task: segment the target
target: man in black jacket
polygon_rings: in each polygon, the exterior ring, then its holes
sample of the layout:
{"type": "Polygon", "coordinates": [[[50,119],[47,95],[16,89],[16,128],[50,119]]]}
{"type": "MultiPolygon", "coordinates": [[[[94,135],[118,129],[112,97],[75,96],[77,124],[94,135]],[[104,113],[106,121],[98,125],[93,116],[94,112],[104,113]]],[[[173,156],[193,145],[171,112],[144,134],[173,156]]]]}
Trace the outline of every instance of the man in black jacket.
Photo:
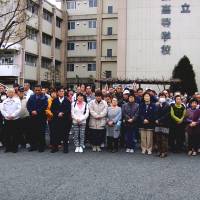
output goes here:
{"type": "Polygon", "coordinates": [[[43,152],[45,149],[45,137],[46,119],[46,115],[45,110],[47,109],[48,103],[47,97],[43,94],[42,93],[42,88],[40,85],[36,85],[34,91],[35,95],[31,95],[27,103],[27,108],[30,114],[30,125],[31,125],[30,143],[31,147],[30,147],[29,151],[33,151],[38,149],[39,152],[43,152]]]}
{"type": "Polygon", "coordinates": [[[51,133],[52,148],[51,153],[54,153],[58,151],[58,145],[63,141],[64,148],[63,152],[66,153],[68,153],[68,143],[70,127],[71,113],[71,104],[69,100],[64,96],[64,90],[61,86],[57,91],[58,93],[58,97],[53,100],[51,108],[51,112],[53,113],[52,126],[52,135],[51,133]]]}

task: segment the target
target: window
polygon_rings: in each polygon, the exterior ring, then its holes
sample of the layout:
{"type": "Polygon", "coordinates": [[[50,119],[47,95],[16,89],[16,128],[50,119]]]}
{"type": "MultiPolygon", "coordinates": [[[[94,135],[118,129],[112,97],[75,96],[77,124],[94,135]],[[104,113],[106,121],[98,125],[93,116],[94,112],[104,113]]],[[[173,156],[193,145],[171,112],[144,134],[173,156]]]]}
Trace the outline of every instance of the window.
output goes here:
{"type": "Polygon", "coordinates": [[[31,40],[35,40],[36,42],[37,38],[37,30],[36,30],[32,28],[27,27],[26,29],[27,37],[27,38],[31,40]]]}
{"type": "Polygon", "coordinates": [[[60,28],[61,26],[62,20],[58,17],[56,17],[56,27],[60,28]]]}
{"type": "Polygon", "coordinates": [[[90,20],[88,21],[89,25],[89,28],[96,28],[96,20],[90,20]]]}
{"type": "Polygon", "coordinates": [[[89,7],[97,7],[97,0],[89,0],[89,7]]]}
{"type": "Polygon", "coordinates": [[[112,76],[112,71],[105,71],[106,78],[111,78],[112,76]]]}
{"type": "Polygon", "coordinates": [[[68,24],[68,30],[72,30],[75,29],[75,21],[69,21],[68,24]]]}
{"type": "Polygon", "coordinates": [[[69,72],[73,72],[74,70],[74,64],[70,63],[71,64],[67,64],[67,71],[69,72]]]}
{"type": "Polygon", "coordinates": [[[55,48],[60,49],[61,45],[61,40],[60,40],[56,38],[55,43],[55,48]]]}
{"type": "Polygon", "coordinates": [[[108,27],[107,30],[107,35],[112,35],[112,27],[108,27]]]}
{"type": "Polygon", "coordinates": [[[88,64],[88,71],[96,71],[96,63],[91,63],[93,64],[88,64]]]}
{"type": "Polygon", "coordinates": [[[0,54],[0,65],[10,65],[14,64],[14,57],[13,53],[9,52],[4,52],[4,54],[0,54]]]}
{"type": "Polygon", "coordinates": [[[74,1],[71,1],[67,2],[67,9],[76,9],[76,2],[74,1]]]}
{"type": "Polygon", "coordinates": [[[75,43],[73,42],[68,42],[67,47],[68,50],[75,50],[75,43]]]}
{"type": "Polygon", "coordinates": [[[93,42],[88,42],[88,50],[91,50],[96,49],[96,41],[91,41],[93,42]]]}
{"type": "Polygon", "coordinates": [[[26,65],[32,66],[36,67],[37,61],[37,56],[32,55],[28,54],[25,54],[25,61],[26,65]]]}
{"type": "Polygon", "coordinates": [[[51,59],[45,58],[43,56],[41,64],[42,66],[41,67],[46,69],[50,69],[51,65],[51,59]]]}
{"type": "Polygon", "coordinates": [[[51,36],[48,35],[44,33],[42,35],[42,43],[47,45],[51,46],[51,36]]]}
{"type": "Polygon", "coordinates": [[[113,12],[113,6],[108,6],[108,14],[112,14],[113,12]]]}
{"type": "Polygon", "coordinates": [[[112,49],[107,49],[107,57],[112,57],[112,49]]]}
{"type": "Polygon", "coordinates": [[[27,3],[27,10],[28,10],[33,14],[38,15],[38,5],[32,1],[30,0],[28,0],[27,3]]]}
{"type": "Polygon", "coordinates": [[[52,21],[52,13],[51,13],[45,9],[43,9],[43,18],[47,21],[51,23],[52,21]]]}

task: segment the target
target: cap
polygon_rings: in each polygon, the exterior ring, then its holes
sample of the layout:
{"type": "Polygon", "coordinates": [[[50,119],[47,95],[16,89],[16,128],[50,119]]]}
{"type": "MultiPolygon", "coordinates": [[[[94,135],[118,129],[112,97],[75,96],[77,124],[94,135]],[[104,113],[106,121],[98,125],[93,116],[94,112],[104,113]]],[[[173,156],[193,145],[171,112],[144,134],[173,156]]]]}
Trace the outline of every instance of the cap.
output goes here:
{"type": "Polygon", "coordinates": [[[128,90],[124,90],[123,94],[130,94],[130,91],[128,90]]]}
{"type": "Polygon", "coordinates": [[[23,86],[19,86],[18,92],[19,91],[20,92],[24,92],[24,87],[23,86]]]}

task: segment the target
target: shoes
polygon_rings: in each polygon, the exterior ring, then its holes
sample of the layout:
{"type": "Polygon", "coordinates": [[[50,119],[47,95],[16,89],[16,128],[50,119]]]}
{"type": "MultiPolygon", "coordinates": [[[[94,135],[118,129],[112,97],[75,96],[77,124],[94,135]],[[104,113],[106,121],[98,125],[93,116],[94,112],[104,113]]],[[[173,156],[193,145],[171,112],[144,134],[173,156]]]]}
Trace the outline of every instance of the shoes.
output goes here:
{"type": "Polygon", "coordinates": [[[142,152],[142,154],[146,154],[146,150],[142,150],[141,154],[142,152]]]}
{"type": "Polygon", "coordinates": [[[97,151],[97,147],[95,146],[93,146],[92,149],[93,152],[96,152],[97,151]]]}
{"type": "Polygon", "coordinates": [[[162,153],[160,156],[160,158],[164,158],[168,156],[167,155],[166,153],[162,153]]]}
{"type": "Polygon", "coordinates": [[[51,151],[51,153],[54,153],[59,151],[59,149],[57,148],[53,148],[51,151]]]}
{"type": "Polygon", "coordinates": [[[30,147],[28,151],[30,152],[38,150],[36,149],[38,148],[31,147],[30,147]]]}
{"type": "Polygon", "coordinates": [[[128,147],[126,150],[126,153],[130,153],[130,149],[128,147]]]}
{"type": "Polygon", "coordinates": [[[194,153],[191,151],[190,151],[188,152],[188,156],[190,156],[194,153]]]}
{"type": "Polygon", "coordinates": [[[152,151],[148,150],[147,153],[149,155],[153,154],[152,153],[152,151]]]}
{"type": "Polygon", "coordinates": [[[76,147],[75,152],[76,153],[80,152],[79,151],[79,147],[76,147]]]}
{"type": "Polygon", "coordinates": [[[96,148],[97,152],[101,152],[102,151],[100,147],[101,146],[97,146],[96,148]]]}
{"type": "Polygon", "coordinates": [[[3,145],[1,141],[0,144],[0,148],[4,146],[3,145]]]}
{"type": "Polygon", "coordinates": [[[79,153],[83,153],[83,148],[81,147],[79,147],[79,153]]]}
{"type": "Polygon", "coordinates": [[[196,156],[197,154],[198,153],[194,151],[192,154],[192,156],[196,156]]]}
{"type": "Polygon", "coordinates": [[[134,149],[130,149],[129,153],[130,151],[130,153],[134,153],[134,149]]]}
{"type": "Polygon", "coordinates": [[[40,153],[44,152],[44,148],[39,148],[38,151],[40,153]]]}

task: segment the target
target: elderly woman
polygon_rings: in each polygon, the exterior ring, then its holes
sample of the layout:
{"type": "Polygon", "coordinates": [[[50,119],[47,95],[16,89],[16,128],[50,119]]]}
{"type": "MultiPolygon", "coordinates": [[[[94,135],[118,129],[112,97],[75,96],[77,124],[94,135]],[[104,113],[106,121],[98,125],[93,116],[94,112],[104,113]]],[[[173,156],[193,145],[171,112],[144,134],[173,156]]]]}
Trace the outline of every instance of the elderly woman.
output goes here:
{"type": "Polygon", "coordinates": [[[107,126],[106,130],[107,134],[107,144],[108,150],[113,152],[113,153],[118,151],[118,140],[120,133],[121,117],[122,113],[121,109],[118,105],[118,102],[116,98],[113,98],[110,107],[108,107],[107,122],[107,126]]]}

